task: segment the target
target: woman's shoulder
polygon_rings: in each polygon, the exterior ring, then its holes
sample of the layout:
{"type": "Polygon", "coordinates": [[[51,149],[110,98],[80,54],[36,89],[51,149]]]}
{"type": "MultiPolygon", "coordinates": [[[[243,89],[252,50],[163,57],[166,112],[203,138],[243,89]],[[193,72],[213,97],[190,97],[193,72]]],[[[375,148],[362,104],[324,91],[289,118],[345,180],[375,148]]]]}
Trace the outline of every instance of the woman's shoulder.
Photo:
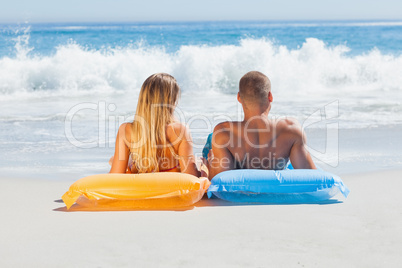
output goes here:
{"type": "Polygon", "coordinates": [[[173,122],[167,125],[168,129],[170,129],[176,131],[182,131],[180,130],[185,131],[187,128],[188,127],[184,124],[180,122],[176,121],[173,122]]]}
{"type": "Polygon", "coordinates": [[[188,128],[185,124],[178,122],[173,122],[167,125],[167,127],[166,134],[170,142],[174,144],[180,142],[185,139],[187,140],[191,139],[190,132],[188,128]]]}
{"type": "Polygon", "coordinates": [[[124,135],[126,139],[130,139],[132,131],[132,123],[126,122],[128,123],[124,123],[120,125],[118,132],[119,132],[121,136],[122,135],[124,134],[124,135]]]}

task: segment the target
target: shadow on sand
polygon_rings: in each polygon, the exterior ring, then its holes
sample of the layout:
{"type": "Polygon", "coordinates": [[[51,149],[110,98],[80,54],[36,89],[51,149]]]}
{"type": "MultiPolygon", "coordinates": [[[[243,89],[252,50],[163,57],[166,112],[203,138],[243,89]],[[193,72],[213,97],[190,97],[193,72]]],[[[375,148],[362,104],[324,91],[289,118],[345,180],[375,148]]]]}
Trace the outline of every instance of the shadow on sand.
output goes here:
{"type": "MultiPolygon", "coordinates": [[[[276,203],[248,203],[232,202],[216,198],[208,199],[205,194],[204,197],[198,202],[191,206],[176,208],[132,208],[100,207],[88,207],[77,204],[75,204],[67,210],[66,206],[60,207],[52,210],[54,211],[63,212],[88,212],[111,211],[175,211],[180,212],[184,211],[193,210],[196,206],[197,208],[208,207],[236,206],[274,206],[282,205],[280,206],[293,205],[329,205],[342,203],[344,202],[336,199],[332,199],[324,201],[314,202],[292,203],[284,203],[280,204],[276,203]]],[[[60,199],[56,200],[53,201],[57,203],[62,203],[64,202],[60,199]]]]}

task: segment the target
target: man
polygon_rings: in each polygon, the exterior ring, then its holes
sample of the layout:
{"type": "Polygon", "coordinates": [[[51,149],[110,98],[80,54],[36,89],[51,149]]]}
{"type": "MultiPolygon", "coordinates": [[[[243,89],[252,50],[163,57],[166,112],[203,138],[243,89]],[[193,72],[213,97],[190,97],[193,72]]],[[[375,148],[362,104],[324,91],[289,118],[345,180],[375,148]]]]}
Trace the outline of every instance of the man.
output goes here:
{"type": "Polygon", "coordinates": [[[209,170],[209,178],[211,179],[217,174],[224,171],[235,169],[284,169],[289,159],[295,169],[314,169],[316,168],[309,153],[305,148],[306,138],[299,123],[294,119],[289,118],[277,120],[269,119],[268,115],[270,111],[273,99],[271,91],[271,83],[267,76],[257,71],[251,71],[242,77],[239,84],[239,91],[237,95],[237,100],[241,103],[244,113],[244,120],[237,122],[224,122],[217,125],[213,131],[212,142],[212,149],[208,155],[207,166],[209,170]]]}

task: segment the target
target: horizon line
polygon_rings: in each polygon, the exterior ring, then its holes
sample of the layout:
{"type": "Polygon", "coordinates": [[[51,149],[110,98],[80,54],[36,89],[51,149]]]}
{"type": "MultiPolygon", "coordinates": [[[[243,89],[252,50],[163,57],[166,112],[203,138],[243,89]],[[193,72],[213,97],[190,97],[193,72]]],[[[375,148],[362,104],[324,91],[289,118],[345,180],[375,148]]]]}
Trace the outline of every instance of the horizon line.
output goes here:
{"type": "Polygon", "coordinates": [[[0,21],[0,24],[32,24],[30,25],[39,24],[64,24],[68,23],[77,24],[102,24],[100,23],[109,24],[125,24],[148,23],[189,23],[228,22],[278,22],[302,22],[306,23],[323,22],[331,23],[332,22],[396,22],[402,22],[402,19],[271,19],[273,20],[265,19],[243,19],[245,20],[239,19],[233,20],[227,19],[229,20],[120,20],[109,20],[101,21],[97,20],[89,21],[42,21],[30,22],[28,19],[22,22],[0,21]]]}

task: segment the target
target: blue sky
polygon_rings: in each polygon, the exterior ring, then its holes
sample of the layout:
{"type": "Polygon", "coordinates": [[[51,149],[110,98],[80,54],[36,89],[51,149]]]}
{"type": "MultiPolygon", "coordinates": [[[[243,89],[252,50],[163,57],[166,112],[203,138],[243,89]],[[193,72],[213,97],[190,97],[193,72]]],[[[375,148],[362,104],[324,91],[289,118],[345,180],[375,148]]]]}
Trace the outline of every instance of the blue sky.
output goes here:
{"type": "Polygon", "coordinates": [[[402,20],[402,0],[303,0],[283,0],[279,1],[249,0],[244,1],[230,0],[201,0],[197,1],[185,0],[155,0],[151,1],[121,0],[18,0],[9,1],[2,0],[0,11],[0,22],[14,22],[21,23],[27,21],[32,23],[39,22],[89,22],[164,21],[188,21],[219,20],[371,20],[402,20]]]}

